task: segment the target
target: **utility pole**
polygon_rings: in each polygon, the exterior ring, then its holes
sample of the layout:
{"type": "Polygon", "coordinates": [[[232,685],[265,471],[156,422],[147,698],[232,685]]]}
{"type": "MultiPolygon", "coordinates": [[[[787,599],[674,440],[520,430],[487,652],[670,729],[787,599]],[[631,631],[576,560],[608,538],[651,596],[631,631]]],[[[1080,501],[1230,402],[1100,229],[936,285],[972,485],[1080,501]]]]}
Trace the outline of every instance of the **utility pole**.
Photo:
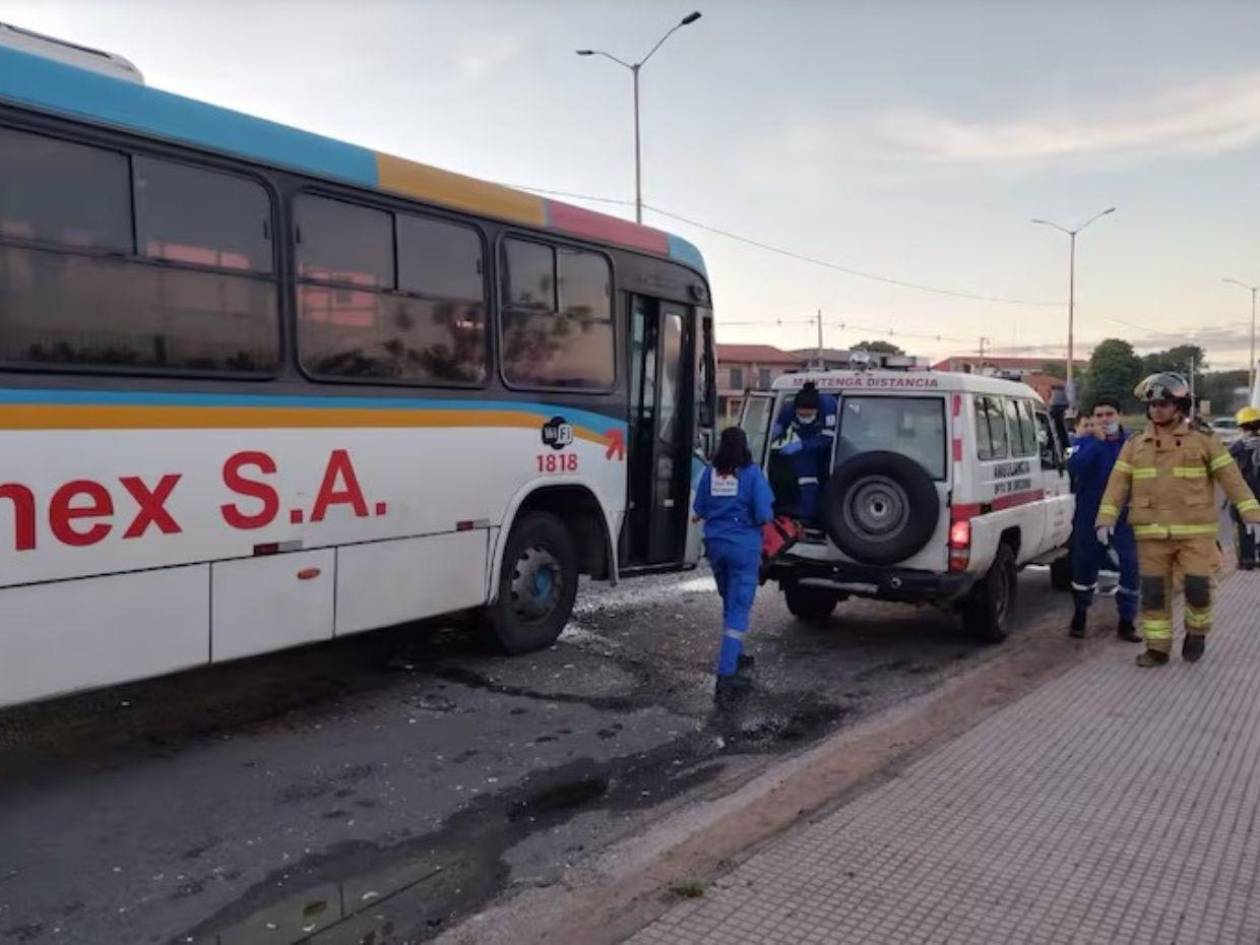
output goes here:
{"type": "Polygon", "coordinates": [[[978,373],[983,373],[984,366],[985,348],[987,344],[991,344],[992,339],[987,337],[981,336],[979,339],[979,356],[978,373]]]}
{"type": "Polygon", "coordinates": [[[825,370],[824,347],[822,317],[822,312],[820,307],[817,311],[817,370],[825,370]]]}
{"type": "Polygon", "coordinates": [[[1191,415],[1193,419],[1199,415],[1199,407],[1196,392],[1195,376],[1197,360],[1196,355],[1192,353],[1190,357],[1189,374],[1189,381],[1191,404],[1191,415]]]}
{"type": "Polygon", "coordinates": [[[1254,389],[1256,385],[1257,370],[1256,351],[1257,319],[1257,292],[1260,291],[1260,286],[1252,285],[1231,278],[1227,278],[1222,281],[1247,289],[1251,295],[1251,319],[1250,342],[1250,352],[1248,374],[1248,387],[1254,389]]]}

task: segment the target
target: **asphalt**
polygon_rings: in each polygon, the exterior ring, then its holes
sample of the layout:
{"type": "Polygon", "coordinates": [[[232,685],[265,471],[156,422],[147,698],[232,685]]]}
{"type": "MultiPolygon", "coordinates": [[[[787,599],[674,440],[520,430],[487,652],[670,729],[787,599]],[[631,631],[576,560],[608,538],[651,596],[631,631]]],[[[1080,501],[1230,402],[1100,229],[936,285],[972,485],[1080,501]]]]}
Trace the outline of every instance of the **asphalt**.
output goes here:
{"type": "MultiPolygon", "coordinates": [[[[758,595],[750,649],[757,659],[757,690],[738,714],[715,715],[710,694],[720,611],[711,580],[701,572],[587,587],[572,622],[555,647],[519,658],[500,657],[484,646],[474,627],[456,624],[407,627],[0,713],[0,943],[395,943],[423,941],[517,890],[555,885],[568,867],[685,803],[757,772],[839,729],[935,687],[960,670],[1016,650],[1036,635],[1061,632],[1071,607],[1068,596],[1051,591],[1045,570],[1021,575],[1021,602],[1011,640],[994,648],[970,641],[953,614],[901,605],[848,601],[825,628],[796,623],[771,586],[758,595]]],[[[1093,619],[1102,626],[1115,619],[1103,600],[1093,619]]]]}

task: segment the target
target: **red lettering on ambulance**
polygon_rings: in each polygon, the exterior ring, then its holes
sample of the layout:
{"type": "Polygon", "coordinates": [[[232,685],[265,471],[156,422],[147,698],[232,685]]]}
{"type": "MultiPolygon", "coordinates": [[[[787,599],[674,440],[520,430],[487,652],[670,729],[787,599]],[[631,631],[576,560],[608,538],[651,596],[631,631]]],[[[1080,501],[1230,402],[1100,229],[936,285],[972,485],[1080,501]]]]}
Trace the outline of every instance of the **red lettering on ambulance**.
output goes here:
{"type": "Polygon", "coordinates": [[[366,501],[361,490],[351,461],[347,451],[340,449],[332,451],[310,518],[312,522],[322,521],[328,508],[333,505],[348,504],[352,506],[357,517],[368,517],[369,513],[366,501]],[[344,480],[344,488],[336,489],[339,478],[344,480]]]}
{"type": "Polygon", "coordinates": [[[28,487],[15,483],[0,484],[0,499],[8,499],[12,502],[14,519],[14,550],[19,551],[31,550],[36,547],[35,524],[36,513],[33,493],[28,487]]]}
{"type": "Polygon", "coordinates": [[[156,526],[161,533],[168,534],[180,533],[182,529],[164,506],[175,486],[181,478],[181,474],[168,474],[163,476],[152,490],[137,476],[120,477],[120,482],[139,505],[139,510],[124,534],[123,539],[130,539],[142,536],[151,524],[156,526]]]}
{"type": "Polygon", "coordinates": [[[73,522],[80,519],[112,516],[114,509],[112,498],[104,486],[92,480],[73,480],[59,487],[52,497],[49,509],[49,519],[51,530],[57,539],[67,545],[79,547],[91,545],[103,540],[112,529],[112,525],[100,521],[81,530],[73,526],[73,522]],[[90,506],[73,506],[74,501],[81,496],[86,496],[91,502],[90,506]]]}
{"type": "Polygon", "coordinates": [[[224,463],[223,477],[226,487],[240,495],[260,501],[262,505],[261,510],[253,514],[247,514],[234,504],[224,504],[220,507],[223,518],[229,526],[239,529],[255,529],[264,527],[274,521],[279,509],[279,498],[275,489],[266,483],[246,478],[241,474],[242,467],[252,466],[266,474],[274,474],[277,469],[275,461],[266,453],[259,451],[243,451],[234,454],[224,463]]]}

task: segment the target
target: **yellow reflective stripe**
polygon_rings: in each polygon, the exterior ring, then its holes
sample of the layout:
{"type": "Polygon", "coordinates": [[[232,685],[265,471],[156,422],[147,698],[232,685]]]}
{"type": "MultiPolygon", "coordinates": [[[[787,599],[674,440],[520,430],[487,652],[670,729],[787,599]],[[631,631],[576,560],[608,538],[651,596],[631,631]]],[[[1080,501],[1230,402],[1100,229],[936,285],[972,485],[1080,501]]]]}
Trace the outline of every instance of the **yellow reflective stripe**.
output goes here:
{"type": "Polygon", "coordinates": [[[1157,467],[1134,467],[1132,471],[1132,478],[1136,480],[1153,479],[1157,477],[1158,471],[1157,467]]]}
{"type": "Polygon", "coordinates": [[[1132,472],[1133,466],[1128,462],[1121,460],[1117,460],[1114,465],[1114,469],[1126,474],[1132,472]]]}
{"type": "Polygon", "coordinates": [[[1250,498],[1236,503],[1237,512],[1244,513],[1251,511],[1260,511],[1260,501],[1254,498],[1250,498]]]}
{"type": "Polygon", "coordinates": [[[1198,467],[1173,467],[1173,473],[1174,477],[1181,478],[1206,478],[1208,474],[1208,470],[1200,466],[1198,467]]]}
{"type": "Polygon", "coordinates": [[[1117,507],[1109,503],[1102,503],[1099,507],[1099,514],[1117,516],[1119,511],[1117,507]]]}
{"type": "Polygon", "coordinates": [[[1190,607],[1186,607],[1185,620],[1186,626],[1190,628],[1201,629],[1209,627],[1212,621],[1212,613],[1211,608],[1200,610],[1190,607]]]}
{"type": "Polygon", "coordinates": [[[1152,619],[1142,618],[1142,630],[1144,635],[1149,639],[1171,639],[1173,632],[1171,621],[1162,619],[1152,619]]]}
{"type": "Polygon", "coordinates": [[[1191,525],[1173,525],[1169,526],[1169,532],[1171,536],[1178,537],[1200,535],[1215,535],[1219,527],[1215,524],[1193,524],[1191,525]]]}
{"type": "Polygon", "coordinates": [[[1210,461],[1210,470],[1215,473],[1228,466],[1234,463],[1233,457],[1227,453],[1223,453],[1210,461]]]}
{"type": "Polygon", "coordinates": [[[1167,537],[1168,533],[1168,529],[1164,526],[1151,524],[1153,525],[1134,525],[1133,530],[1136,537],[1148,537],[1152,536],[1167,537]]]}

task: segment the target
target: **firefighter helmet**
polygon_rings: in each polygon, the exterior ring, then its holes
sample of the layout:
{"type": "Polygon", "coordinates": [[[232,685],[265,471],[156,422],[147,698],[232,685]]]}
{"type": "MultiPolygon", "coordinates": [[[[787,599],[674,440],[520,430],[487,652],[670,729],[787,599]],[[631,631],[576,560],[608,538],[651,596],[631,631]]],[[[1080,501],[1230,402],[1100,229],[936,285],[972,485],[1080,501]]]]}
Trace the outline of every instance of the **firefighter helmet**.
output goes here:
{"type": "Polygon", "coordinates": [[[1236,421],[1239,426],[1244,427],[1254,425],[1260,425],[1260,408],[1253,406],[1245,406],[1236,413],[1236,421]]]}
{"type": "Polygon", "coordinates": [[[1184,378],[1177,374],[1169,372],[1160,372],[1149,376],[1137,385],[1134,391],[1135,397],[1144,404],[1159,400],[1173,401],[1188,411],[1190,404],[1190,389],[1184,378]]]}

